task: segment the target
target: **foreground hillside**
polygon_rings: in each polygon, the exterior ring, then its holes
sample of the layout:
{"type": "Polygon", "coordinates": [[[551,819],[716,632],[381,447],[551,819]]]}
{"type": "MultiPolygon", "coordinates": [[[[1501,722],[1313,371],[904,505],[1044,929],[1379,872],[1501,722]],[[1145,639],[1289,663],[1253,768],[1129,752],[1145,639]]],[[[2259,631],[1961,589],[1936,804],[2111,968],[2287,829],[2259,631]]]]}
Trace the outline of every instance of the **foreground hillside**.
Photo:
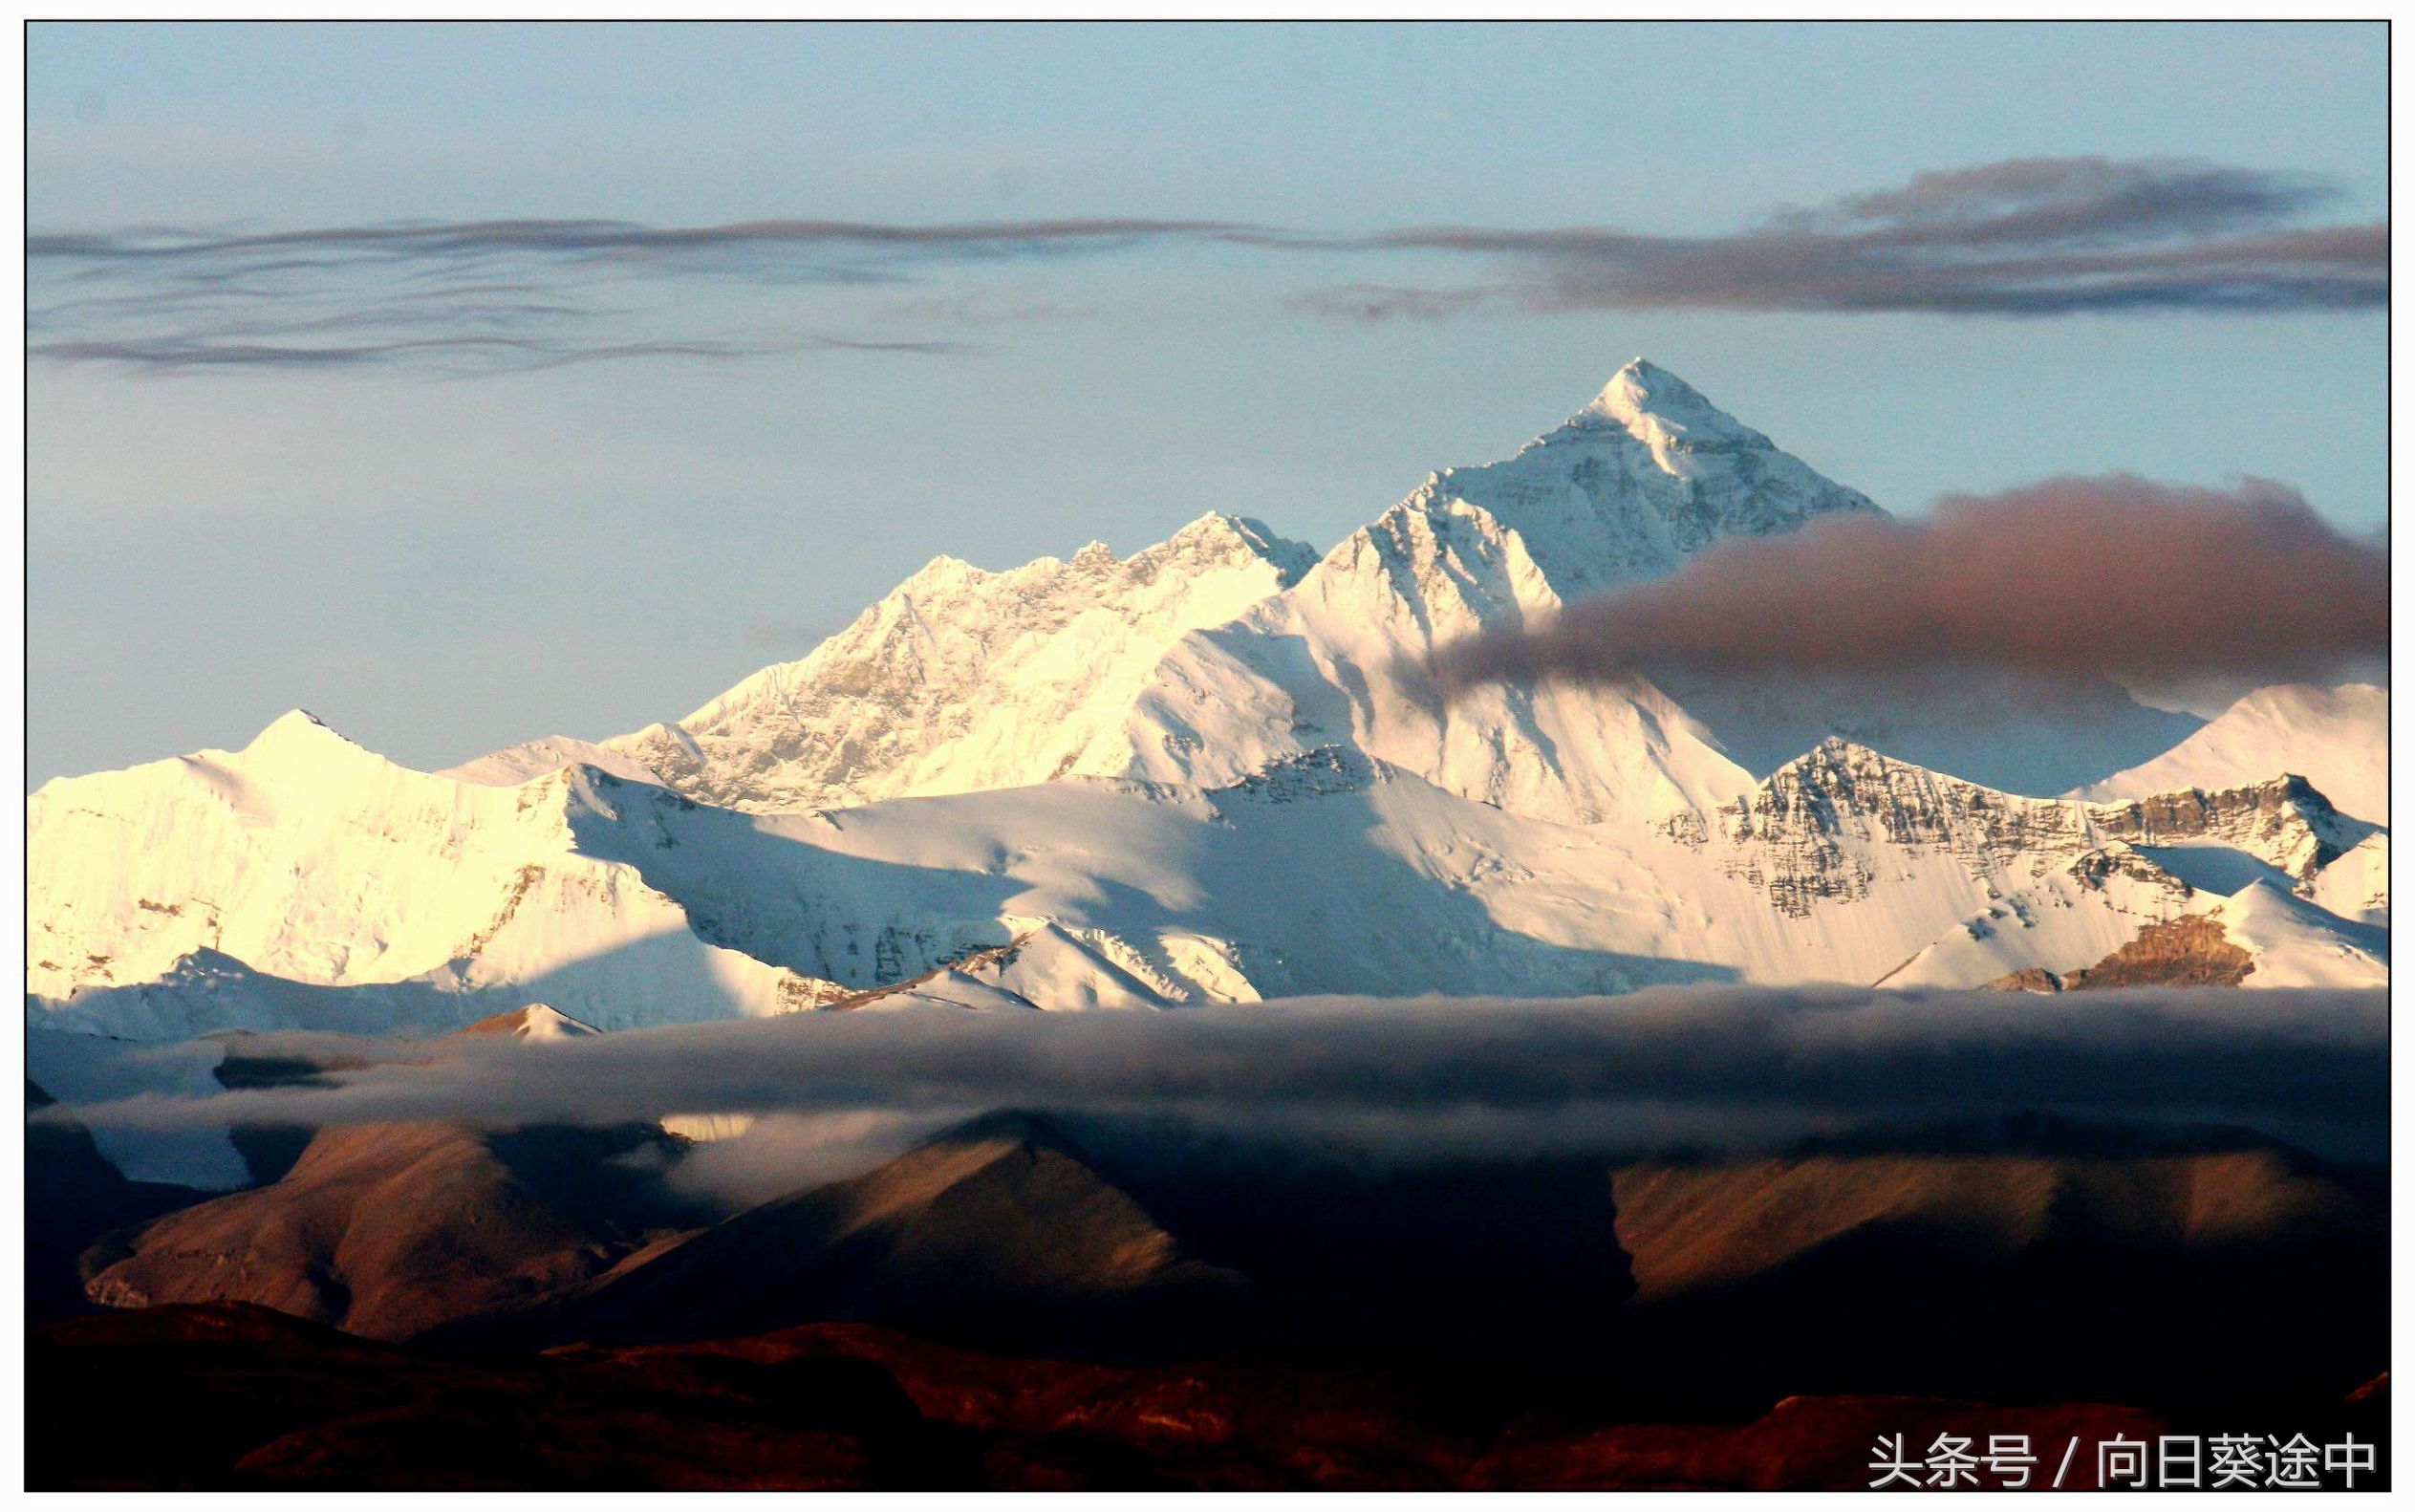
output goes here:
{"type": "MultiPolygon", "coordinates": [[[[1167,1367],[1118,1367],[973,1353],[863,1326],[819,1326],[744,1339],[474,1361],[371,1344],[248,1307],[171,1307],[56,1325],[33,1335],[29,1485],[48,1489],[1844,1489],[1868,1486],[1871,1442],[1891,1434],[1925,1446],[1941,1434],[2020,1434],[2045,1445],[2154,1436],[2191,1421],[2108,1403],[1995,1405],[1953,1399],[1792,1395],[1723,1415],[1674,1420],[1625,1415],[1615,1393],[1583,1393],[1523,1372],[1405,1370],[1395,1360],[1208,1361],[1167,1367]],[[124,1414],[157,1427],[129,1440],[94,1425],[124,1414]]],[[[2281,1420],[2319,1437],[2386,1438],[2386,1393],[2302,1404],[2281,1420]]],[[[2095,1486],[2094,1453],[2081,1456],[2068,1485],[2095,1486]]]]}

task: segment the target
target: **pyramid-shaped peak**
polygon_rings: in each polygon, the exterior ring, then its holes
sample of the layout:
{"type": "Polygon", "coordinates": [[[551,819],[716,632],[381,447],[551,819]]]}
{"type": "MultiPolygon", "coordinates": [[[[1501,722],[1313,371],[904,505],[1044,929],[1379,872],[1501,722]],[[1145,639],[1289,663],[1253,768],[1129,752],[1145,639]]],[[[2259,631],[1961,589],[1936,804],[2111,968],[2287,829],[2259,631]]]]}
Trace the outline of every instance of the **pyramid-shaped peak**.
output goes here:
{"type": "Polygon", "coordinates": [[[1717,407],[1684,379],[1639,356],[1621,368],[1580,416],[1607,418],[1640,439],[1721,440],[1769,445],[1767,439],[1717,407]]]}
{"type": "Polygon", "coordinates": [[[305,709],[295,708],[272,721],[243,749],[243,755],[260,757],[286,754],[321,754],[336,752],[370,754],[363,748],[305,709]]]}

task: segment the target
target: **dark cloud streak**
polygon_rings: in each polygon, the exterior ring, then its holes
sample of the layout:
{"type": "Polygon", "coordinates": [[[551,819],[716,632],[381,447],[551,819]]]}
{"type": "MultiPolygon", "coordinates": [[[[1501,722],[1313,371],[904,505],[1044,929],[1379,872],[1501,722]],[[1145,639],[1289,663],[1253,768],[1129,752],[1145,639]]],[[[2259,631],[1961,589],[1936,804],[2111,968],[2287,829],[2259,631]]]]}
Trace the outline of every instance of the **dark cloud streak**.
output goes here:
{"type": "Polygon", "coordinates": [[[1903,187],[1779,214],[1736,234],[1681,239],[1586,227],[1519,231],[1446,227],[1388,232],[1365,244],[1395,249],[1489,254],[1505,260],[1512,276],[1494,287],[1447,289],[1353,285],[1310,295],[1311,309],[1354,319],[1434,318],[1493,307],[1544,313],[1589,310],[1695,309],[2019,316],[2156,311],[2243,313],[2380,308],[2388,298],[2387,227],[2369,225],[2294,228],[2288,222],[2339,197],[2319,182],[2183,160],[2024,159],[1918,177],[1903,187]]]}
{"type": "MultiPolygon", "coordinates": [[[[699,286],[749,292],[930,283],[941,269],[1213,246],[1361,264],[1439,257],[1486,265],[1482,282],[1424,288],[1396,277],[1363,277],[1299,296],[1301,308],[1344,322],[1670,309],[2017,316],[2167,312],[2230,314],[2378,309],[2387,300],[2387,226],[2299,224],[2340,199],[2335,188],[2307,177],[2173,160],[2022,159],[1918,176],[1904,185],[1785,211],[1726,235],[1661,236],[1604,227],[1492,228],[1451,225],[1339,234],[1207,219],[1112,217],[918,225],[816,219],[765,219],[682,227],[597,219],[394,223],[249,231],[159,228],[32,234],[25,245],[35,288],[116,289],[119,299],[34,301],[33,324],[61,334],[34,356],[142,367],[348,366],[472,358],[501,369],[664,356],[775,356],[805,350],[898,350],[900,345],[833,336],[753,345],[697,333],[688,296],[699,286]],[[445,300],[507,284],[522,292],[529,318],[549,322],[544,356],[525,361],[462,309],[445,328],[445,300]],[[649,330],[628,309],[588,309],[579,295],[606,283],[669,291],[649,330]],[[323,347],[298,338],[331,315],[391,338],[323,347]]],[[[891,308],[940,334],[981,322],[985,302],[952,292],[891,308]]],[[[1024,299],[1015,318],[1049,319],[1066,306],[1024,299]]],[[[904,349],[949,350],[939,338],[904,349]]]]}
{"type": "Polygon", "coordinates": [[[2340,991],[1897,994],[1863,989],[1684,987],[1591,1000],[1316,1000],[1153,1012],[1044,1014],[913,1009],[666,1027],[541,1046],[498,1043],[437,1046],[269,1036],[254,1048],[336,1067],[323,1086],[244,1091],[204,1099],[142,1098],[61,1111],[97,1126],[161,1129],[451,1118],[485,1123],[610,1123],[703,1112],[914,1114],[1013,1107],[1417,1126],[1626,1112],[1656,1117],[1692,1109],[1693,1127],[1965,1118],[2012,1110],[2330,1130],[2350,1141],[2383,1125],[2387,1109],[2386,995],[2340,991]]]}

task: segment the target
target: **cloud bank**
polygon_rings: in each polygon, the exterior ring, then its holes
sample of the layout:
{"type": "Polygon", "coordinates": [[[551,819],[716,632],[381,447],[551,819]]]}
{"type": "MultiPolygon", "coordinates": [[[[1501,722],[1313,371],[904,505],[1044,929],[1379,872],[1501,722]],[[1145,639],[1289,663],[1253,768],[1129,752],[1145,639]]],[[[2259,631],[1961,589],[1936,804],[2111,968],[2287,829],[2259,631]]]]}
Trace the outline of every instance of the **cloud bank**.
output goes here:
{"type": "Polygon", "coordinates": [[[1663,671],[1877,674],[1939,666],[2008,667],[2059,680],[2102,675],[2146,682],[2215,676],[2291,681],[2388,653],[2388,553],[2385,542],[2342,534],[2291,489],[2257,481],[2228,490],[2181,487],[2119,476],[2056,479],[1994,496],[1947,496],[1927,518],[1833,517],[1783,536],[1720,542],[1671,577],[1570,606],[1542,626],[1486,634],[1437,650],[1434,671],[1448,689],[1463,690],[1503,679],[1536,677],[1620,682],[1663,671]]]}
{"type": "Polygon", "coordinates": [[[2249,1125],[2340,1147],[2374,1137],[2387,1112],[2386,995],[2338,991],[1895,994],[1865,989],[1656,988],[1611,1000],[1321,1000],[1154,1012],[1035,1014],[920,1008],[663,1027],[566,1042],[398,1046],[291,1037],[255,1047],[334,1065],[315,1085],[246,1090],[205,1098],[141,1096],[55,1111],[97,1127],[155,1130],[451,1118],[487,1124],[619,1122],[712,1112],[809,1117],[871,1112],[905,1118],[1010,1107],[1386,1128],[1514,1128],[1520,1119],[1640,1127],[1708,1138],[1730,1127],[1773,1133],[1887,1119],[1927,1121],[2018,1111],[2249,1125]]]}
{"type": "MultiPolygon", "coordinates": [[[[114,363],[147,371],[418,366],[463,373],[627,359],[767,357],[815,351],[951,352],[957,331],[985,322],[949,313],[1002,308],[964,293],[964,274],[982,266],[1153,254],[1202,245],[1366,268],[1367,275],[1304,295],[1307,310],[1348,321],[1659,309],[2038,316],[2162,310],[2225,313],[2380,308],[2387,299],[2387,225],[2300,223],[2340,198],[2321,181],[2187,160],[2020,159],[1921,175],[1899,186],[1767,215],[1737,232],[1689,238],[1597,227],[1409,227],[1348,234],[1203,219],[1110,217],[926,225],[789,218],[667,227],[609,219],[413,222],[247,231],[162,228],[31,234],[30,353],[42,360],[114,363]],[[919,311],[928,337],[886,342],[799,322],[828,316],[787,307],[815,292],[867,285],[920,289],[883,318],[919,311]],[[1406,259],[1480,262],[1484,282],[1431,287],[1375,276],[1406,259]],[[723,329],[701,329],[699,303],[727,306],[723,329]]],[[[1028,320],[1069,306],[1028,295],[1008,302],[1028,320]]]]}

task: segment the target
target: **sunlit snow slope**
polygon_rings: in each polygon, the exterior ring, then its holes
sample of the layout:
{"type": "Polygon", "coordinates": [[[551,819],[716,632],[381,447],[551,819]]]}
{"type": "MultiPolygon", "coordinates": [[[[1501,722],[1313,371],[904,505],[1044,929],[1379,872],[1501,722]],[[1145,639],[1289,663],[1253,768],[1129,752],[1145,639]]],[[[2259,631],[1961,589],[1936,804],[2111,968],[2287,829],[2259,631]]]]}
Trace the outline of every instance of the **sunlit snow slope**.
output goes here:
{"type": "Polygon", "coordinates": [[[1451,637],[1550,615],[1570,598],[1668,574],[1715,542],[1875,509],[1640,359],[1576,415],[1497,464],[1443,471],[1324,555],[1218,512],[1127,558],[1099,546],[995,573],[941,556],[803,660],[765,669],[685,720],[601,745],[553,736],[433,775],[401,768],[295,712],[245,746],[50,783],[28,801],[28,1013],[42,1027],[142,1039],[291,1026],[433,1034],[533,1005],[600,1030],[679,1020],[946,1002],[1006,1010],[1156,1006],[1317,992],[1590,994],[1685,980],[1976,987],[2020,972],[2076,973],[2174,920],[2214,918],[2252,984],[2367,980],[2386,972],[2387,842],[2381,689],[2267,689],[2202,729],[2098,690],[2059,707],[1999,680],[1887,692],[1811,683],[1754,689],[1504,684],[1446,703],[1421,667],[1451,637]],[[2074,785],[2094,800],[2016,796],[2074,785]]]}

